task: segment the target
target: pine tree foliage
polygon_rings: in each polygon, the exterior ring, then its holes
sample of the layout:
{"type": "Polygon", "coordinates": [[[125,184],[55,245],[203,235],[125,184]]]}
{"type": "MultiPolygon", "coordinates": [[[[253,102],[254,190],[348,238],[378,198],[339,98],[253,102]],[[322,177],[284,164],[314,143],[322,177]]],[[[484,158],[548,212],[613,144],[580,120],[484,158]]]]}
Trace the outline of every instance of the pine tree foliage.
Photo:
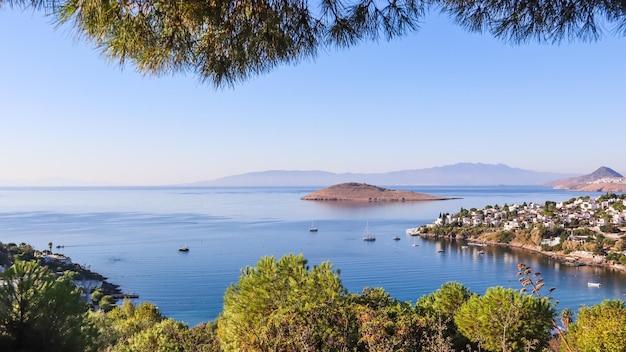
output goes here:
{"type": "Polygon", "coordinates": [[[539,347],[545,347],[550,337],[554,309],[548,300],[522,294],[516,290],[499,287],[490,287],[483,296],[473,295],[457,311],[454,318],[460,332],[472,341],[478,343],[481,348],[488,351],[525,351],[530,343],[539,347]]]}
{"type": "Polygon", "coordinates": [[[262,257],[256,267],[247,267],[242,271],[239,281],[228,288],[225,295],[223,312],[218,319],[218,336],[224,351],[337,351],[346,349],[349,342],[349,311],[345,303],[346,292],[337,274],[333,271],[331,263],[326,262],[309,269],[306,261],[301,254],[285,256],[278,260],[273,257],[262,257]]]}
{"type": "Polygon", "coordinates": [[[619,300],[606,300],[601,303],[593,306],[583,306],[578,310],[577,319],[575,323],[569,325],[567,336],[568,341],[574,346],[577,351],[600,352],[608,351],[615,352],[622,352],[626,351],[626,307],[623,301],[619,300]]]}
{"type": "Polygon", "coordinates": [[[46,268],[42,267],[35,261],[17,261],[2,274],[0,280],[0,351],[78,351],[86,349],[93,328],[87,321],[87,307],[80,297],[80,292],[69,277],[64,275],[59,277],[46,268]]]}
{"type": "Polygon", "coordinates": [[[0,6],[42,9],[53,14],[59,24],[70,23],[77,35],[91,42],[102,51],[105,57],[122,65],[129,63],[146,75],[161,75],[190,73],[217,87],[231,85],[285,64],[292,64],[315,58],[319,51],[331,48],[347,48],[364,41],[384,39],[388,40],[415,32],[420,29],[420,23],[428,12],[442,12],[453,21],[470,31],[485,32],[509,42],[520,43],[531,41],[557,43],[566,40],[580,40],[589,41],[601,39],[603,27],[620,37],[626,35],[626,0],[525,0],[322,0],[318,3],[299,0],[11,0],[0,0],[0,6]]]}

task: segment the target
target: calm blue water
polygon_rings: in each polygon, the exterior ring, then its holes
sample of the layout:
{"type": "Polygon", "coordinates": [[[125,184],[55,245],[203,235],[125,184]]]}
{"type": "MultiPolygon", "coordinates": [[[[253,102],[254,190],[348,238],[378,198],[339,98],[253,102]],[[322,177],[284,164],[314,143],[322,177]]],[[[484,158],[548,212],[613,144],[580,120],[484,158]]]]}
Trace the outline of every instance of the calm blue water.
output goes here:
{"type": "Polygon", "coordinates": [[[222,297],[227,287],[238,280],[240,269],[248,265],[254,266],[261,256],[303,253],[312,265],[329,260],[340,270],[343,283],[351,292],[359,292],[365,287],[384,287],[394,298],[415,302],[420,296],[432,292],[448,281],[459,281],[477,293],[483,293],[487,287],[498,285],[520,288],[516,275],[518,263],[522,262],[541,272],[548,286],[558,287],[553,296],[560,301],[559,308],[577,309],[582,304],[592,305],[608,298],[623,298],[626,293],[626,275],[613,271],[588,267],[573,268],[560,265],[550,259],[519,250],[485,246],[485,255],[477,254],[478,248],[461,249],[459,243],[416,239],[405,235],[405,229],[432,222],[440,212],[457,213],[461,207],[467,208],[527,202],[563,201],[580,195],[598,196],[593,193],[575,193],[540,187],[504,187],[401,187],[413,191],[463,198],[452,200],[415,203],[369,204],[353,206],[305,201],[299,199],[317,188],[22,188],[0,188],[0,241],[5,242],[26,242],[41,250],[47,248],[48,242],[66,246],[61,250],[74,261],[102,274],[125,291],[140,294],[140,301],[154,302],[165,315],[192,325],[216,318],[222,308],[222,297]],[[378,239],[374,242],[365,242],[361,239],[366,223],[378,239]],[[602,288],[587,288],[588,281],[601,282],[602,288]],[[190,247],[188,254],[176,251],[183,244],[190,247]],[[316,234],[308,231],[312,222],[320,229],[316,234]],[[398,242],[391,239],[396,235],[402,237],[398,242]]]}

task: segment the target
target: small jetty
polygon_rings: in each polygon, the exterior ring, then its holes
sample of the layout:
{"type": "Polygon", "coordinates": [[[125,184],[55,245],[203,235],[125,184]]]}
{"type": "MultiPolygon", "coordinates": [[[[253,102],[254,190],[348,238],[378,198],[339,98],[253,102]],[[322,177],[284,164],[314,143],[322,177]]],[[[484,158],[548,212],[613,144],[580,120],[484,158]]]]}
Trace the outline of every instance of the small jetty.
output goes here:
{"type": "Polygon", "coordinates": [[[412,236],[416,236],[420,234],[419,227],[415,227],[417,228],[410,228],[406,229],[406,234],[412,236]]]}
{"type": "Polygon", "coordinates": [[[111,294],[110,297],[116,300],[123,299],[135,299],[139,298],[139,295],[134,293],[118,293],[114,294],[111,294]]]}

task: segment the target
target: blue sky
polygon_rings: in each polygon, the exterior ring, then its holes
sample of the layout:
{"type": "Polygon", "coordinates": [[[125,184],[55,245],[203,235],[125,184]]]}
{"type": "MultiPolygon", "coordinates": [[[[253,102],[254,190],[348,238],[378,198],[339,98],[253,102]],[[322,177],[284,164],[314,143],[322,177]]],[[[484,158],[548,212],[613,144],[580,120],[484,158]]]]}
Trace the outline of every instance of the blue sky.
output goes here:
{"type": "Polygon", "coordinates": [[[626,175],[624,136],[626,125],[626,40],[609,34],[597,43],[582,43],[510,45],[486,35],[468,33],[446,19],[433,15],[426,18],[419,32],[391,42],[364,43],[348,49],[324,51],[314,60],[281,67],[230,88],[217,90],[192,76],[147,77],[107,61],[85,41],[76,40],[67,28],[55,29],[43,15],[6,8],[0,10],[0,118],[0,185],[13,184],[15,180],[34,181],[61,178],[88,184],[117,185],[158,185],[194,182],[250,172],[269,170],[314,170],[365,173],[427,168],[463,162],[501,163],[529,170],[585,174],[606,165],[626,175]]]}

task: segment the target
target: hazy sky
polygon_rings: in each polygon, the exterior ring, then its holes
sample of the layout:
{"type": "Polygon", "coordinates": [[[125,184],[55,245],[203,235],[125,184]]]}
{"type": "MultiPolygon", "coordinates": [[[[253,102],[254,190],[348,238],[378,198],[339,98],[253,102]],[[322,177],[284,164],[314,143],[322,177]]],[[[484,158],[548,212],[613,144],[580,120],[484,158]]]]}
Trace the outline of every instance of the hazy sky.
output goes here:
{"type": "Polygon", "coordinates": [[[364,43],[349,49],[324,52],[314,61],[285,66],[231,88],[217,90],[192,76],[146,78],[129,67],[122,69],[102,58],[97,50],[84,41],[77,41],[67,29],[55,29],[42,14],[8,9],[0,9],[0,186],[12,180],[71,179],[93,184],[156,185],[192,182],[263,170],[314,170],[365,173],[427,168],[463,162],[501,163],[529,170],[587,174],[604,165],[626,175],[626,60],[626,39],[607,34],[599,43],[509,45],[487,35],[469,34],[443,17],[431,16],[425,19],[420,32],[394,42],[364,43]]]}

